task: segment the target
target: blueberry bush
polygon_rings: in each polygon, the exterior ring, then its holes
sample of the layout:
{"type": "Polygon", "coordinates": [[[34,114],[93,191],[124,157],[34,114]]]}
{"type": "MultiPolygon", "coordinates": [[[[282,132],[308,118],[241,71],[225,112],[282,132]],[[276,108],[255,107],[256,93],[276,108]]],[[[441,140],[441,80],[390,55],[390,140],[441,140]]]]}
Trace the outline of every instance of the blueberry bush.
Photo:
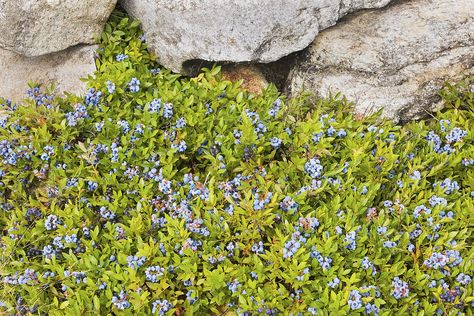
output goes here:
{"type": "Polygon", "coordinates": [[[244,92],[237,83],[220,80],[219,66],[205,70],[195,78],[184,78],[158,66],[148,50],[138,23],[116,12],[101,37],[95,74],[86,79],[90,89],[84,97],[74,95],[54,96],[49,90],[33,85],[22,105],[2,99],[0,114],[0,314],[81,315],[253,315],[257,314],[278,315],[473,315],[473,273],[472,227],[474,211],[474,78],[470,78],[442,90],[447,109],[428,120],[399,126],[376,115],[364,118],[351,113],[351,105],[338,95],[326,100],[303,96],[287,100],[271,85],[260,97],[244,92]]]}

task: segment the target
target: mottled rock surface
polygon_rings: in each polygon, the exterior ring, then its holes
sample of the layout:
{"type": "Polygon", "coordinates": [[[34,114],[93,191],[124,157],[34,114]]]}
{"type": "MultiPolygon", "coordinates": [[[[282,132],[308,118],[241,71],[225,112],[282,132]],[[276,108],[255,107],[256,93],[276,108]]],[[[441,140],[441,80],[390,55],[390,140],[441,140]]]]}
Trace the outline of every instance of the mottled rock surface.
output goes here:
{"type": "Polygon", "coordinates": [[[299,60],[289,76],[289,92],[294,94],[304,89],[314,92],[320,96],[327,96],[331,92],[341,92],[350,100],[356,102],[356,112],[363,113],[383,109],[383,115],[398,120],[408,120],[424,116],[430,111],[440,106],[439,90],[446,81],[456,81],[474,72],[474,0],[411,0],[409,1],[398,1],[381,10],[373,10],[356,14],[339,23],[334,27],[319,34],[303,58],[299,60]]]}
{"type": "Polygon", "coordinates": [[[20,101],[27,96],[25,93],[28,88],[28,82],[31,81],[47,85],[55,83],[58,94],[67,91],[67,92],[83,94],[85,91],[85,83],[80,81],[80,77],[86,77],[95,71],[95,61],[94,56],[97,46],[93,45],[91,46],[83,46],[73,47],[63,51],[38,57],[26,57],[8,50],[0,49],[0,96],[15,101],[20,101]]]}
{"type": "Polygon", "coordinates": [[[268,86],[268,82],[264,75],[258,67],[253,65],[230,65],[222,67],[222,77],[224,80],[228,80],[232,82],[236,82],[242,80],[242,88],[247,91],[258,95],[262,93],[264,89],[268,86]]]}
{"type": "Polygon", "coordinates": [[[176,72],[184,72],[183,63],[192,60],[243,62],[259,62],[268,63],[279,59],[293,52],[301,50],[308,46],[321,30],[335,24],[338,19],[348,13],[367,8],[378,8],[388,4],[390,0],[247,0],[157,0],[153,1],[133,0],[121,0],[122,4],[129,14],[141,20],[150,49],[156,53],[160,63],[176,72]]]}
{"type": "Polygon", "coordinates": [[[83,0],[79,1],[73,0],[0,0],[0,48],[5,48],[27,56],[37,56],[59,51],[78,44],[93,44],[95,36],[99,35],[116,4],[116,0],[83,0]]]}

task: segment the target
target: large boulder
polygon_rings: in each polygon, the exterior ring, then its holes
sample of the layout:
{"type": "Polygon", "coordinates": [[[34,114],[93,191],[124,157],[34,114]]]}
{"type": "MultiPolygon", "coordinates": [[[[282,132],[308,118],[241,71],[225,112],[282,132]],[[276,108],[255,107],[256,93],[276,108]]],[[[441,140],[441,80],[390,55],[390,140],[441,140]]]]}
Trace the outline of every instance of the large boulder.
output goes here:
{"type": "Polygon", "coordinates": [[[56,93],[67,92],[81,94],[85,92],[85,83],[80,80],[81,77],[86,77],[95,71],[95,60],[94,55],[98,47],[95,45],[90,45],[73,47],[60,52],[37,57],[26,57],[8,50],[0,49],[0,97],[16,101],[21,101],[26,95],[25,93],[28,88],[27,82],[31,81],[45,85],[56,84],[56,93]]]}
{"type": "Polygon", "coordinates": [[[261,62],[266,63],[277,60],[284,56],[307,47],[321,30],[335,24],[337,20],[346,14],[360,9],[381,7],[387,4],[390,0],[247,0],[156,0],[152,1],[134,0],[121,0],[122,4],[129,14],[141,20],[150,49],[156,53],[160,63],[176,72],[186,72],[182,65],[187,61],[200,60],[222,62],[222,61],[239,62],[261,62]]]}
{"type": "Polygon", "coordinates": [[[303,90],[309,90],[321,96],[342,92],[348,99],[355,102],[357,112],[364,113],[382,109],[384,116],[403,121],[422,117],[432,110],[440,107],[438,92],[445,82],[458,80],[474,72],[474,0],[411,0],[396,2],[383,9],[359,13],[320,34],[291,72],[289,78],[289,88],[291,95],[303,90]]]}
{"type": "Polygon", "coordinates": [[[0,47],[20,53],[31,57],[59,51],[78,44],[89,43],[94,43],[94,37],[99,35],[116,4],[116,0],[0,0],[0,47]]]}

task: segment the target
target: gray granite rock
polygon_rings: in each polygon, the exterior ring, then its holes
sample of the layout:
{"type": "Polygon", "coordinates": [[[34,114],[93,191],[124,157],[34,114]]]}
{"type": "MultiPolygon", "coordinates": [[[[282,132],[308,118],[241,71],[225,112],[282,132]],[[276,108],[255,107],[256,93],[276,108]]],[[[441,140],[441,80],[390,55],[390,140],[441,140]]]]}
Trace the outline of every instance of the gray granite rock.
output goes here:
{"type": "Polygon", "coordinates": [[[80,77],[86,77],[95,71],[95,61],[94,56],[97,46],[91,45],[70,48],[60,52],[36,57],[26,57],[8,50],[0,49],[0,97],[16,101],[20,101],[27,96],[25,93],[28,88],[28,82],[31,81],[47,85],[56,84],[56,93],[66,92],[84,94],[86,89],[84,82],[80,81],[80,77]]]}
{"type": "Polygon", "coordinates": [[[153,1],[133,0],[121,0],[122,4],[130,15],[141,20],[150,49],[156,53],[160,63],[176,72],[184,72],[183,63],[192,60],[243,62],[271,62],[296,51],[302,50],[310,44],[321,30],[335,24],[338,19],[350,12],[366,8],[378,8],[388,4],[390,0],[230,0],[157,0],[153,1]]]}
{"type": "Polygon", "coordinates": [[[73,0],[0,0],[0,47],[28,56],[37,56],[59,51],[78,44],[93,44],[95,36],[99,35],[116,4],[116,0],[83,0],[79,1],[73,0]]]}
{"type": "Polygon", "coordinates": [[[327,96],[331,93],[341,92],[350,100],[356,102],[356,111],[360,113],[371,112],[382,109],[384,116],[403,121],[422,117],[428,112],[441,106],[438,91],[446,81],[455,81],[474,73],[474,0],[412,0],[410,1],[398,1],[381,10],[373,10],[356,14],[319,34],[302,59],[298,61],[289,76],[289,90],[292,95],[304,89],[315,93],[320,96],[327,96]]]}

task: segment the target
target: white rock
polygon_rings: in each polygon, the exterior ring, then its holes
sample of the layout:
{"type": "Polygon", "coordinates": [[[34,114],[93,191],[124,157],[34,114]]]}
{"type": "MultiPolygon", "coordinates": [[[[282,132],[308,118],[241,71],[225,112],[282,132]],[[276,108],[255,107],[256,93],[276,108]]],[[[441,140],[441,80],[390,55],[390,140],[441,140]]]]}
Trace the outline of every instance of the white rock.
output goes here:
{"type": "Polygon", "coordinates": [[[183,62],[194,60],[244,62],[271,62],[296,51],[302,50],[312,42],[319,31],[332,25],[345,14],[364,8],[373,8],[385,6],[391,0],[176,0],[172,1],[166,0],[145,1],[141,0],[122,0],[122,4],[129,14],[141,20],[150,49],[156,53],[160,63],[176,72],[183,72],[183,62]]]}
{"type": "Polygon", "coordinates": [[[117,0],[0,0],[0,48],[5,48],[29,56],[37,56],[62,50],[78,44],[94,44],[94,36],[99,36],[115,5],[117,0]]]}
{"type": "Polygon", "coordinates": [[[320,96],[327,96],[331,93],[341,92],[350,100],[356,102],[356,112],[367,113],[382,109],[384,116],[400,120],[407,120],[421,117],[440,106],[438,92],[446,80],[455,81],[474,72],[474,0],[412,0],[395,3],[382,10],[376,10],[355,14],[332,28],[321,33],[309,48],[305,57],[296,64],[289,77],[290,94],[294,94],[304,89],[314,92],[320,96]]]}
{"type": "Polygon", "coordinates": [[[95,72],[95,63],[94,54],[98,47],[94,45],[91,46],[77,46],[60,52],[37,57],[26,57],[8,50],[0,49],[0,97],[12,100],[18,102],[25,98],[28,87],[28,82],[31,81],[45,85],[56,84],[57,93],[66,92],[85,94],[85,83],[79,79],[95,72]]]}

